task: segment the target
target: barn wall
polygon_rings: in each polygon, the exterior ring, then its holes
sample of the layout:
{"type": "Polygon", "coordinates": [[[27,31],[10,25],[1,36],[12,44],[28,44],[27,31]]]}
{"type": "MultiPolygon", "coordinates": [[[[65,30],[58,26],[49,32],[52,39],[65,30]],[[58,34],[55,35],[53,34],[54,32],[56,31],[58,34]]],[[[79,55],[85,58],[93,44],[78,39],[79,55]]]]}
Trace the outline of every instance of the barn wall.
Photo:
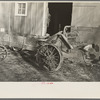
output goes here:
{"type": "MultiPolygon", "coordinates": [[[[27,16],[15,16],[15,5],[14,1],[13,3],[1,3],[0,1],[0,28],[4,28],[5,30],[4,35],[5,33],[4,40],[5,42],[3,43],[10,44],[12,46],[17,46],[22,47],[23,45],[23,41],[26,47],[26,45],[31,45],[31,49],[36,43],[34,41],[33,35],[42,35],[43,21],[43,15],[44,7],[44,3],[41,3],[31,2],[27,4],[28,8],[27,16]]],[[[1,31],[0,34],[2,33],[1,31]]]]}
{"type": "Polygon", "coordinates": [[[15,32],[15,33],[20,35],[23,36],[32,34],[33,35],[37,34],[40,35],[42,34],[42,26],[43,22],[42,24],[43,20],[43,3],[28,3],[28,8],[27,9],[28,13],[27,11],[27,16],[15,16],[15,3],[11,3],[10,5],[11,5],[9,9],[10,9],[10,18],[11,22],[10,27],[13,27],[11,31],[15,32]]]}
{"type": "Polygon", "coordinates": [[[96,27],[97,25],[97,28],[100,24],[100,16],[99,18],[100,14],[100,10],[99,12],[100,7],[100,3],[73,3],[73,7],[72,18],[72,25],[79,26],[92,27],[96,27]]]}
{"type": "MultiPolygon", "coordinates": [[[[33,49],[36,44],[35,40],[32,36],[36,34],[37,35],[42,35],[43,27],[43,23],[45,23],[46,25],[47,22],[44,22],[43,18],[45,18],[44,15],[45,14],[47,18],[48,13],[47,6],[45,8],[46,10],[44,10],[44,4],[45,3],[38,3],[34,2],[28,3],[28,12],[27,16],[22,16],[24,17],[19,16],[15,16],[15,3],[4,3],[0,2],[0,35],[1,39],[3,35],[4,38],[3,40],[4,42],[4,43],[9,45],[14,46],[22,47],[24,42],[25,45],[24,46],[25,48],[29,48],[33,49]],[[6,29],[5,30],[5,32],[1,32],[2,28],[6,29]],[[46,12],[44,14],[44,11],[46,12]],[[5,33],[5,37],[4,35],[5,33]]],[[[83,42],[89,42],[89,43],[93,42],[98,43],[100,35],[99,36],[100,30],[100,28],[96,28],[99,26],[100,26],[100,13],[99,8],[100,10],[100,4],[96,3],[73,3],[72,20],[72,21],[71,25],[74,26],[78,27],[79,31],[80,40],[83,42]]],[[[44,28],[46,27],[44,24],[44,28]]],[[[45,19],[45,21],[48,20],[46,19],[45,19]]]]}
{"type": "Polygon", "coordinates": [[[100,39],[96,39],[100,36],[99,34],[100,32],[100,28],[97,26],[100,26],[100,10],[99,12],[100,7],[100,3],[73,3],[72,19],[72,21],[71,25],[74,26],[78,27],[79,31],[80,40],[83,42],[94,43],[98,43],[100,44],[98,41],[100,39]]]}
{"type": "Polygon", "coordinates": [[[5,3],[0,3],[0,28],[5,28],[7,32],[9,28],[9,26],[8,22],[9,20],[9,11],[8,7],[9,9],[9,5],[5,3]]]}

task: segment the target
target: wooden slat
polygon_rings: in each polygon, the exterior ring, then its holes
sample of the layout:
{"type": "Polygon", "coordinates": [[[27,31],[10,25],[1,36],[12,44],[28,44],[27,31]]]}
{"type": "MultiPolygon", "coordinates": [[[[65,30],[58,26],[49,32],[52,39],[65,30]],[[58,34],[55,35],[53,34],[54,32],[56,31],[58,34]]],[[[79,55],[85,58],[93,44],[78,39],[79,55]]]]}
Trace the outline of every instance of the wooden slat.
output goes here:
{"type": "Polygon", "coordinates": [[[42,31],[43,23],[43,11],[44,11],[43,7],[43,3],[38,3],[37,6],[37,15],[36,19],[37,17],[36,21],[37,25],[36,30],[36,34],[41,35],[42,35],[42,31]]]}
{"type": "Polygon", "coordinates": [[[6,42],[10,43],[11,46],[20,46],[20,48],[23,44],[22,45],[23,41],[23,37],[24,35],[26,38],[26,44],[27,46],[30,45],[33,47],[34,47],[36,43],[34,42],[34,38],[28,37],[31,35],[36,35],[34,34],[42,35],[43,21],[43,3],[28,3],[28,11],[27,16],[23,16],[21,17],[19,16],[15,16],[15,3],[0,3],[0,28],[5,28],[7,33],[5,34],[9,33],[11,34],[5,35],[7,37],[4,37],[5,41],[6,42]],[[19,36],[22,36],[20,39],[19,40],[19,36]]]}
{"type": "Polygon", "coordinates": [[[36,11],[37,7],[36,9],[36,3],[32,3],[31,12],[31,21],[32,19],[31,23],[32,27],[31,25],[31,32],[32,30],[31,34],[33,35],[37,34],[35,33],[36,27],[36,11]]]}

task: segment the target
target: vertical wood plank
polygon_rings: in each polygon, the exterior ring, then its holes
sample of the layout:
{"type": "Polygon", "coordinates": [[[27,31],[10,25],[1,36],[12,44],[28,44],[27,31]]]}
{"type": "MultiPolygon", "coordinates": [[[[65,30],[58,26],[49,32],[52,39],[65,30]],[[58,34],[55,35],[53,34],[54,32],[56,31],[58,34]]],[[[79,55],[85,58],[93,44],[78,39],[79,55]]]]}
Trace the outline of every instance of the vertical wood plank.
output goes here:
{"type": "Polygon", "coordinates": [[[31,13],[32,17],[31,15],[32,19],[31,23],[32,25],[32,35],[35,35],[36,34],[35,30],[36,32],[36,3],[32,3],[31,11],[33,11],[31,13]]]}
{"type": "Polygon", "coordinates": [[[36,34],[38,35],[42,35],[42,31],[43,21],[43,3],[38,3],[37,10],[36,25],[37,23],[36,28],[36,34]]]}
{"type": "Polygon", "coordinates": [[[43,15],[43,24],[42,31],[42,35],[43,37],[46,33],[47,27],[47,23],[48,11],[48,3],[46,3],[44,2],[43,15]]]}

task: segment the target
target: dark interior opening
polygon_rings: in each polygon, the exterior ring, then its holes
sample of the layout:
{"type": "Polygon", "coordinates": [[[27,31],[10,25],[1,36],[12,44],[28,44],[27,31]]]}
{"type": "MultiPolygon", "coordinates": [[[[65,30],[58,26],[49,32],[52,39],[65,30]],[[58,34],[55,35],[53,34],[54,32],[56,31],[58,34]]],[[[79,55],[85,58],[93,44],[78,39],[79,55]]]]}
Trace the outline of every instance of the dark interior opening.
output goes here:
{"type": "Polygon", "coordinates": [[[71,25],[71,21],[72,9],[72,3],[49,3],[48,5],[49,11],[50,16],[51,14],[49,25],[47,29],[47,34],[48,32],[51,36],[52,35],[64,29],[64,26],[69,25],[71,25]]]}

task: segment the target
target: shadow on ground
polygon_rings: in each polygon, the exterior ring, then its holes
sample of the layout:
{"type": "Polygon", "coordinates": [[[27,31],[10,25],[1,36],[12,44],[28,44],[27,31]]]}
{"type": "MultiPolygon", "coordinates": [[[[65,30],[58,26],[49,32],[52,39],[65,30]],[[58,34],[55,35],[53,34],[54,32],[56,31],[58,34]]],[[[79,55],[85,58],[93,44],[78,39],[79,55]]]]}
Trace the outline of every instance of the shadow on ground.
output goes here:
{"type": "MultiPolygon", "coordinates": [[[[61,69],[56,72],[51,73],[49,72],[41,66],[39,66],[35,59],[35,51],[28,51],[26,50],[18,52],[20,51],[7,50],[9,51],[7,58],[2,62],[0,62],[0,81],[4,81],[9,82],[7,81],[22,82],[28,82],[26,81],[33,82],[40,82],[44,81],[63,82],[61,81],[68,82],[85,82],[100,81],[100,64],[88,65],[84,62],[83,62],[81,58],[80,56],[77,56],[77,60],[76,58],[70,59],[67,58],[71,58],[64,54],[65,57],[63,62],[62,65],[61,69]],[[81,59],[81,61],[79,61],[80,59],[81,59]]],[[[73,54],[76,54],[74,51],[73,54]]]]}
{"type": "MultiPolygon", "coordinates": [[[[37,53],[35,51],[34,52],[33,51],[24,50],[24,51],[19,52],[22,58],[25,60],[26,62],[35,67],[34,67],[41,75],[43,75],[43,77],[47,78],[47,80],[44,80],[44,81],[63,81],[62,78],[61,79],[60,78],[56,76],[56,74],[55,74],[56,72],[53,72],[52,73],[47,71],[48,71],[44,68],[43,67],[38,65],[38,62],[36,62],[35,54],[37,53]],[[53,75],[55,75],[55,77],[53,75]]],[[[43,80],[42,81],[43,81],[43,80]]]]}

